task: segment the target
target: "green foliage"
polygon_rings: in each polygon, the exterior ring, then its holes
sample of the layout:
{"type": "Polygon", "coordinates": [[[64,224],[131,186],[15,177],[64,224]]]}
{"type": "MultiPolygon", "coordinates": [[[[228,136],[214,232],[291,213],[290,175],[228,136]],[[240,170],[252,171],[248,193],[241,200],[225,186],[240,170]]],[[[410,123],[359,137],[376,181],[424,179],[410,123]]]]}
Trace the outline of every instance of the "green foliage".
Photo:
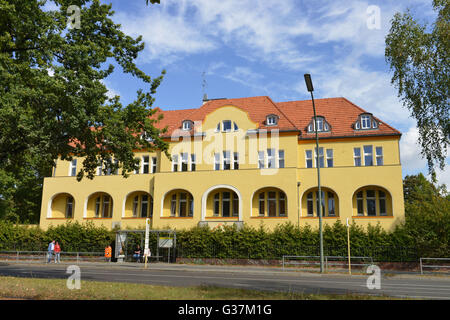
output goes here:
{"type": "Polygon", "coordinates": [[[57,159],[70,160],[74,157],[84,157],[76,179],[94,178],[96,167],[101,163],[105,172],[121,168],[124,178],[138,166],[133,149],[161,150],[167,154],[168,145],[160,136],[166,131],[155,128],[155,123],[161,119],[155,116],[156,110],[152,109],[153,97],[165,74],[164,69],[160,76],[153,79],[138,68],[135,62],[139,53],[145,48],[141,37],[133,38],[123,33],[120,26],[114,23],[112,7],[97,0],[53,0],[54,10],[43,10],[46,1],[36,0],[0,0],[0,209],[0,217],[21,223],[38,221],[43,178],[50,175],[57,159]],[[104,80],[113,73],[115,66],[121,67],[122,71],[142,81],[144,88],[136,93],[136,100],[123,106],[118,95],[110,99],[104,80]],[[73,16],[66,10],[73,4],[80,8],[80,27],[68,27],[68,18],[73,16]]]}
{"type": "Polygon", "coordinates": [[[447,152],[450,141],[449,95],[450,85],[450,39],[449,35],[450,25],[450,0],[433,0],[433,9],[437,12],[436,19],[431,28],[417,22],[409,11],[405,13],[396,13],[391,23],[390,33],[386,37],[386,44],[385,57],[393,72],[392,83],[397,87],[399,96],[410,111],[412,117],[416,119],[419,132],[419,140],[422,149],[421,153],[427,160],[430,173],[435,174],[434,165],[439,165],[440,169],[444,170],[447,152]]]}

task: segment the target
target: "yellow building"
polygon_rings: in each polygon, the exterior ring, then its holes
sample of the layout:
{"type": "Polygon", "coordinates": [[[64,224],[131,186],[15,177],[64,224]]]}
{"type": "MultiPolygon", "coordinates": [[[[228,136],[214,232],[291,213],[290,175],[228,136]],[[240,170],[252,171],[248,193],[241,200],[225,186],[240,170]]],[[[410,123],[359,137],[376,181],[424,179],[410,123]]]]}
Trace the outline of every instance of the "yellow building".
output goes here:
{"type": "Polygon", "coordinates": [[[321,170],[322,202],[324,224],[334,224],[337,220],[354,222],[363,226],[381,224],[387,231],[404,218],[402,175],[399,151],[400,132],[344,98],[317,99],[316,103],[319,143],[319,153],[315,147],[315,130],[311,100],[274,103],[268,96],[234,99],[220,99],[206,100],[200,108],[171,111],[158,110],[165,116],[157,127],[168,128],[165,138],[169,143],[170,160],[164,153],[139,151],[135,153],[140,160],[140,170],[126,178],[117,173],[103,174],[100,167],[94,180],[87,179],[77,182],[75,176],[82,160],[58,161],[52,176],[44,180],[40,226],[45,229],[51,225],[64,224],[67,220],[88,221],[111,228],[117,226],[123,229],[144,227],[146,218],[150,217],[152,229],[184,229],[199,225],[215,226],[229,224],[247,224],[258,228],[262,222],[269,230],[280,223],[290,222],[296,225],[318,227],[318,204],[316,157],[318,153],[321,170]]]}

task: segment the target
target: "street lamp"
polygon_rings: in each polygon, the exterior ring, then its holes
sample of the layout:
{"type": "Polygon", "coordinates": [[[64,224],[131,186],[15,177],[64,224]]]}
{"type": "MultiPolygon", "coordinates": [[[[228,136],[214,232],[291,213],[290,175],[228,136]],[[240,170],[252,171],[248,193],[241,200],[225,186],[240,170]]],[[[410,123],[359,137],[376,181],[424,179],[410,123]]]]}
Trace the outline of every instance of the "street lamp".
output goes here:
{"type": "Polygon", "coordinates": [[[314,100],[313,93],[313,86],[310,74],[304,74],[304,77],[307,89],[311,93],[314,115],[315,134],[316,140],[316,162],[318,181],[318,203],[319,223],[320,245],[320,272],[323,273],[324,269],[323,241],[322,222],[322,198],[320,181],[320,177],[319,148],[318,127],[314,100]]]}

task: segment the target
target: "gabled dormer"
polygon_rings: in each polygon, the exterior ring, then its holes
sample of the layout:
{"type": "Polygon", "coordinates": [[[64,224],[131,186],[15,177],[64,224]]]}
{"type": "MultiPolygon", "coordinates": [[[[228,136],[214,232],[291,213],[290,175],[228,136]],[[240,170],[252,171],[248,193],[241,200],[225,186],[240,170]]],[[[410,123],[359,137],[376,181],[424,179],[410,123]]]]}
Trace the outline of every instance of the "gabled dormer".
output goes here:
{"type": "Polygon", "coordinates": [[[353,124],[353,128],[356,130],[365,130],[378,129],[379,125],[378,121],[375,119],[371,113],[363,113],[358,116],[358,117],[357,121],[353,124]]]}
{"type": "Polygon", "coordinates": [[[182,125],[182,130],[189,131],[193,128],[193,121],[189,120],[183,120],[182,125]]]}
{"type": "Polygon", "coordinates": [[[279,116],[278,116],[274,114],[270,114],[266,116],[265,126],[274,126],[278,125],[279,116]]]}
{"type": "MultiPolygon", "coordinates": [[[[329,123],[325,120],[325,117],[321,116],[317,116],[317,132],[329,132],[331,131],[331,127],[329,123]]],[[[310,133],[315,133],[315,124],[314,117],[313,117],[307,127],[307,132],[310,133]]]]}

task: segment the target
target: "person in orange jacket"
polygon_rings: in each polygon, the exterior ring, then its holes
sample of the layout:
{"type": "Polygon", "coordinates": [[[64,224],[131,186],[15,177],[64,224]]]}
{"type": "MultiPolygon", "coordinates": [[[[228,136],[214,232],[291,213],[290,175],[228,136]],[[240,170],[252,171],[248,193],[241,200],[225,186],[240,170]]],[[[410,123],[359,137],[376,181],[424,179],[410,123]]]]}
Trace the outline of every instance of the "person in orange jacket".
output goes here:
{"type": "Polygon", "coordinates": [[[112,250],[111,246],[109,244],[105,249],[105,259],[107,262],[111,262],[112,250]]]}
{"type": "Polygon", "coordinates": [[[61,248],[58,242],[56,242],[55,245],[54,249],[55,257],[55,263],[60,263],[60,256],[61,248]]]}

